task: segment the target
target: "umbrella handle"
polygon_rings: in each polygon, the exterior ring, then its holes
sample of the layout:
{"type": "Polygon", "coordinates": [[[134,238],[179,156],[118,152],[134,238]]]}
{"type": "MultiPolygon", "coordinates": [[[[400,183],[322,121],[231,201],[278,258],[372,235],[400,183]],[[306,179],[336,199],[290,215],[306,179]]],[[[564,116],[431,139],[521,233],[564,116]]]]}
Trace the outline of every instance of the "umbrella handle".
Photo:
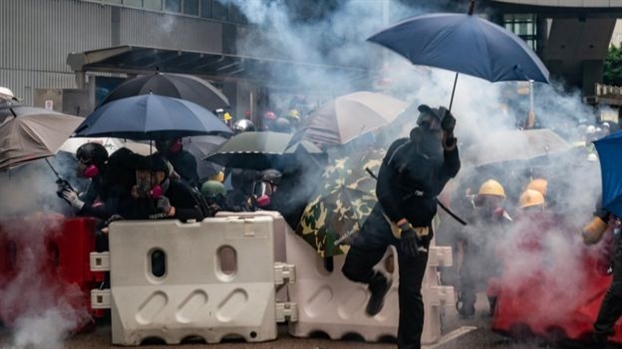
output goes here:
{"type": "Polygon", "coordinates": [[[458,79],[458,73],[456,73],[453,86],[450,103],[449,108],[448,110],[451,111],[453,103],[456,87],[458,79]]]}

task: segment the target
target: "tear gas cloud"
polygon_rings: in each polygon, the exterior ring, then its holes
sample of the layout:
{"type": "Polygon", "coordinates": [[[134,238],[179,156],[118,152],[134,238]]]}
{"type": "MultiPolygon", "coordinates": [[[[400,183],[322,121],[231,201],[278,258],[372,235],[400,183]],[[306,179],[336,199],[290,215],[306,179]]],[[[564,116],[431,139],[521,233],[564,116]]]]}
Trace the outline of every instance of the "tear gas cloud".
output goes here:
{"type": "MultiPolygon", "coordinates": [[[[277,85],[286,76],[291,86],[298,86],[319,101],[324,102],[340,95],[359,90],[378,90],[415,104],[424,103],[434,107],[449,106],[455,73],[438,69],[413,65],[402,57],[375,44],[365,41],[368,37],[389,24],[383,18],[384,1],[352,1],[319,2],[317,6],[329,4],[334,6],[322,16],[304,20],[295,17],[285,1],[218,0],[223,3],[237,5],[248,19],[260,32],[250,30],[238,39],[238,52],[256,54],[262,56],[353,68],[368,69],[366,76],[319,72],[310,73],[304,69],[288,71],[272,71],[272,81],[264,81],[268,85],[277,85]]],[[[531,178],[543,176],[549,180],[549,208],[555,212],[566,215],[565,231],[555,231],[549,236],[559,236],[543,242],[553,251],[553,256],[563,256],[569,267],[556,273],[560,283],[580,284],[572,267],[578,251],[572,242],[577,240],[580,227],[589,220],[600,191],[600,179],[598,162],[587,162],[587,153],[581,150],[558,156],[549,155],[536,165],[527,163],[504,164],[487,168],[477,168],[463,160],[461,173],[451,186],[459,192],[455,197],[460,197],[467,185],[473,194],[487,178],[495,178],[505,187],[508,194],[506,202],[511,214],[515,214],[518,198],[531,178]]],[[[470,145],[500,130],[517,130],[519,124],[528,118],[529,96],[519,95],[516,83],[493,83],[465,75],[459,75],[452,112],[457,119],[456,133],[464,156],[470,145]],[[515,105],[508,107],[508,100],[513,100],[515,105]]],[[[554,80],[550,86],[535,83],[535,105],[536,125],[553,129],[570,142],[581,141],[584,135],[576,131],[578,119],[594,120],[594,113],[582,103],[579,91],[564,92],[554,80]]],[[[390,22],[395,23],[406,17],[439,10],[437,8],[407,6],[397,1],[388,1],[390,22]]],[[[391,141],[400,136],[406,136],[418,116],[413,114],[404,124],[394,128],[402,131],[389,136],[391,141]]],[[[525,272],[542,267],[526,256],[515,266],[525,272]]],[[[465,14],[467,4],[451,10],[465,14]]],[[[478,9],[477,13],[487,15],[493,13],[488,9],[478,9]]],[[[440,2],[436,5],[448,7],[448,2],[440,2]]],[[[287,107],[270,106],[278,111],[287,107]]],[[[288,93],[297,93],[294,87],[288,93]]],[[[564,290],[575,289],[569,285],[564,290]]],[[[519,275],[521,270],[513,270],[519,275]]]]}
{"type": "MultiPolygon", "coordinates": [[[[12,259],[11,268],[14,274],[3,287],[0,302],[0,313],[4,319],[11,319],[10,327],[13,335],[12,345],[21,348],[57,348],[62,347],[63,340],[69,333],[85,323],[90,317],[85,307],[76,307],[76,300],[81,299],[81,291],[77,285],[69,285],[43,271],[53,263],[46,239],[54,232],[58,230],[60,222],[58,219],[61,213],[71,215],[72,211],[65,202],[56,196],[56,177],[47,164],[41,159],[29,164],[21,166],[10,172],[0,173],[0,225],[5,238],[14,242],[14,256],[8,258],[12,259]]],[[[60,156],[49,158],[52,165],[67,178],[71,178],[71,173],[75,171],[75,161],[69,160],[70,156],[60,156]]],[[[10,252],[2,250],[2,254],[10,252]]],[[[8,275],[0,275],[3,279],[8,275]]],[[[73,185],[78,185],[74,180],[73,185]]]]}

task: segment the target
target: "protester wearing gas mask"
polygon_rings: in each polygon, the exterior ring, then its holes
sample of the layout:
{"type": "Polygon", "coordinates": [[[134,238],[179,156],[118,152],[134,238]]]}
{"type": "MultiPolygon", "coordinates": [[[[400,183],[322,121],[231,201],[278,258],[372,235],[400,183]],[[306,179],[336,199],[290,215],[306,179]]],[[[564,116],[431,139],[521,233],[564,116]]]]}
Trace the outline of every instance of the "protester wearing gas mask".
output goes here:
{"type": "Polygon", "coordinates": [[[253,196],[255,205],[260,209],[264,210],[279,211],[278,204],[274,202],[273,198],[275,193],[277,192],[277,188],[280,183],[282,176],[280,171],[273,169],[268,169],[261,172],[260,179],[255,182],[253,189],[253,196]]]}
{"type": "Polygon", "coordinates": [[[178,138],[176,139],[172,139],[156,141],[156,147],[159,154],[172,164],[175,172],[173,176],[177,175],[193,187],[197,188],[200,184],[197,169],[197,162],[195,157],[189,152],[183,149],[182,140],[178,138]]]}
{"type": "Polygon", "coordinates": [[[150,219],[173,218],[183,221],[194,220],[199,221],[203,220],[203,214],[193,195],[191,187],[182,181],[169,178],[169,168],[163,158],[158,155],[151,155],[146,157],[140,157],[136,163],[136,185],[132,186],[130,199],[119,204],[119,214],[125,219],[150,219]]]}
{"type": "Polygon", "coordinates": [[[76,210],[78,215],[89,216],[105,220],[114,214],[116,210],[118,199],[126,193],[129,186],[125,176],[119,171],[120,163],[131,163],[132,152],[124,148],[116,152],[109,159],[108,152],[102,144],[92,143],[86,143],[79,147],[76,153],[76,158],[78,162],[77,173],[78,177],[90,179],[88,190],[80,195],[67,181],[59,179],[57,182],[58,186],[57,194],[71,205],[76,210]]]}
{"type": "Polygon", "coordinates": [[[432,237],[431,222],[437,211],[437,197],[449,180],[457,174],[460,168],[460,163],[456,139],[453,134],[455,119],[449,111],[443,107],[434,109],[422,104],[418,109],[420,113],[416,127],[410,131],[410,138],[404,138],[394,141],[388,150],[379,171],[376,192],[378,201],[351,246],[342,270],[345,276],[350,280],[368,284],[371,295],[365,312],[370,316],[374,316],[382,310],[385,296],[389,290],[392,282],[384,273],[373,269],[384,255],[388,246],[393,245],[397,248],[399,263],[399,309],[398,348],[405,349],[420,348],[424,317],[421,288],[428,257],[427,250],[432,237]]]}

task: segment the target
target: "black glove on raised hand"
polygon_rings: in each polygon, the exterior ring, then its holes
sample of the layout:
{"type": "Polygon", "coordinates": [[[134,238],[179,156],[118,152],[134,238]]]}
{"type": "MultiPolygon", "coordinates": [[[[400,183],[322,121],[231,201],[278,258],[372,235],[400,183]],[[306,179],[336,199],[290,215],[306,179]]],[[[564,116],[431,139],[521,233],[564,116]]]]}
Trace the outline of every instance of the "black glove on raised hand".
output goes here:
{"type": "Polygon", "coordinates": [[[449,110],[445,110],[445,114],[443,119],[441,122],[441,129],[450,135],[452,134],[456,124],[456,120],[449,110]]]}
{"type": "Polygon", "coordinates": [[[57,192],[56,192],[58,197],[63,198],[63,192],[68,190],[75,191],[75,190],[68,181],[65,180],[61,178],[60,178],[56,180],[57,188],[57,192]]]}
{"type": "Polygon", "coordinates": [[[407,257],[414,257],[418,255],[419,245],[418,238],[415,232],[409,223],[405,223],[399,226],[401,231],[400,240],[400,247],[407,257]]]}

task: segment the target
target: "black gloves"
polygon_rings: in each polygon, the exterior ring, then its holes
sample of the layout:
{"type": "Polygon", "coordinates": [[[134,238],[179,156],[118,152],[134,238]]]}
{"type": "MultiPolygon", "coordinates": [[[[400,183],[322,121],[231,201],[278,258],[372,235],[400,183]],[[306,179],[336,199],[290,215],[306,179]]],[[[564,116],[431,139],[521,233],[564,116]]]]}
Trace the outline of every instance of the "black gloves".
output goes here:
{"type": "Polygon", "coordinates": [[[400,247],[407,257],[414,257],[418,255],[419,245],[418,238],[415,232],[409,223],[405,223],[399,226],[401,231],[400,240],[400,247]]]}
{"type": "Polygon", "coordinates": [[[164,196],[161,196],[157,201],[157,207],[159,210],[167,215],[169,215],[172,209],[172,207],[168,198],[164,196]]]}
{"type": "Polygon", "coordinates": [[[453,116],[449,110],[446,110],[443,118],[441,122],[441,129],[447,133],[449,135],[453,134],[453,130],[454,130],[456,124],[456,120],[453,116]]]}

